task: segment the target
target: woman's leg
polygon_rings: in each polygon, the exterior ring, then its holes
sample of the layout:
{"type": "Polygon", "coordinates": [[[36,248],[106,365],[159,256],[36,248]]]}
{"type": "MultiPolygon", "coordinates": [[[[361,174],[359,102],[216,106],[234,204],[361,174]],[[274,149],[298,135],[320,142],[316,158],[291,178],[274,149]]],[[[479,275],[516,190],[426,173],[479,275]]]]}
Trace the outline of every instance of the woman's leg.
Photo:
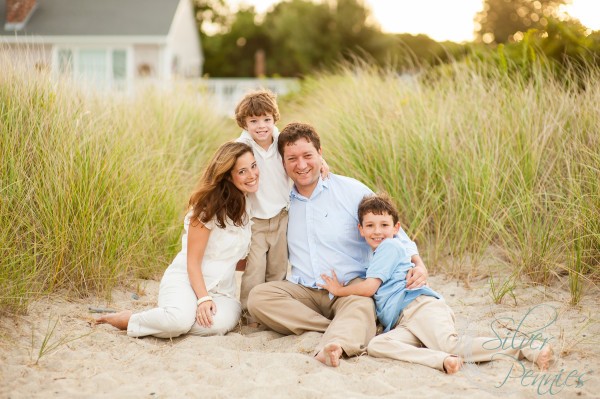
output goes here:
{"type": "Polygon", "coordinates": [[[223,335],[232,330],[238,325],[241,314],[241,305],[238,300],[226,296],[212,295],[214,303],[216,304],[217,311],[213,318],[213,325],[208,328],[203,327],[196,322],[193,325],[189,333],[195,335],[204,336],[223,335]]]}
{"type": "Polygon", "coordinates": [[[132,337],[140,337],[150,335],[161,338],[172,338],[187,333],[194,324],[196,312],[196,296],[190,284],[187,271],[176,269],[166,271],[160,284],[158,302],[158,307],[147,311],[133,314],[130,319],[127,328],[128,335],[132,337]]]}

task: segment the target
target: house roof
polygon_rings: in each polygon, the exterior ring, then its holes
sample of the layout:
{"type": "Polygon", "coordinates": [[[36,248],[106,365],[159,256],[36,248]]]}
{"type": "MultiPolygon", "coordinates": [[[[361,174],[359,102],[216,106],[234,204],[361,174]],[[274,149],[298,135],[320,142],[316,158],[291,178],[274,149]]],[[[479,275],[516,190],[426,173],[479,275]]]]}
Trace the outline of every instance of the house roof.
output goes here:
{"type": "MultiPolygon", "coordinates": [[[[19,35],[54,36],[167,36],[180,0],[38,0],[38,6],[31,16],[24,29],[17,32],[19,35]]],[[[0,36],[14,36],[16,32],[4,30],[3,24],[6,18],[6,2],[0,0],[0,36]]]]}

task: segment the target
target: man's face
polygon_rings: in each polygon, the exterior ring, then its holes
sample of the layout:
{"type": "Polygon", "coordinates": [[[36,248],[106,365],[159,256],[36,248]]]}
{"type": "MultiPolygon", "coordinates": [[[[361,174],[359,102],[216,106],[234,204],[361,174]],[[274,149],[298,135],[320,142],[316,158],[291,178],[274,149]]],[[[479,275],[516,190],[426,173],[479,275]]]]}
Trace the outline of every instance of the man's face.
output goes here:
{"type": "Polygon", "coordinates": [[[321,151],[316,149],[314,145],[305,138],[301,138],[296,141],[284,147],[283,162],[287,174],[294,182],[297,190],[300,194],[308,198],[312,193],[318,182],[322,164],[321,151]]]}
{"type": "Polygon", "coordinates": [[[257,144],[266,149],[273,143],[274,118],[272,114],[268,113],[266,115],[258,116],[247,116],[244,121],[245,125],[245,128],[257,144]]]}

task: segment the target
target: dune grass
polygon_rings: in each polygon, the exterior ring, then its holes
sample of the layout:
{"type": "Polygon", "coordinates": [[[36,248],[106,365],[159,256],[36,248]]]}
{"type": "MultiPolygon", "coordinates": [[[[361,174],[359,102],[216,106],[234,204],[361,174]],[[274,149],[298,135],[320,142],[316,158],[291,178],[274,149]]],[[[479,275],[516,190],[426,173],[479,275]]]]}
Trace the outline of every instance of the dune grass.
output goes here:
{"type": "MultiPolygon", "coordinates": [[[[517,281],[547,284],[558,277],[570,291],[572,304],[577,304],[587,285],[600,279],[600,98],[600,71],[592,69],[583,85],[565,85],[539,69],[526,79],[497,69],[455,64],[431,74],[407,78],[361,65],[306,79],[301,93],[280,99],[283,119],[280,128],[290,121],[313,123],[322,136],[324,155],[334,172],[359,179],[376,190],[388,191],[398,203],[405,229],[415,238],[431,271],[441,270],[461,278],[489,274],[491,295],[498,302],[512,296],[517,281]]],[[[222,142],[235,136],[239,129],[190,93],[148,93],[135,99],[86,95],[41,73],[27,75],[4,62],[0,84],[0,310],[23,311],[32,298],[66,289],[71,295],[109,294],[112,287],[138,277],[158,276],[178,249],[182,218],[188,196],[207,157],[222,142]]]]}
{"type": "Polygon", "coordinates": [[[10,311],[24,310],[29,300],[42,294],[65,290],[75,295],[108,294],[115,284],[128,282],[133,277],[154,276],[164,269],[178,249],[186,202],[206,158],[226,136],[223,119],[218,117],[195,97],[174,93],[167,95],[149,92],[135,100],[127,97],[84,95],[65,82],[56,82],[43,73],[26,74],[4,60],[0,77],[0,255],[0,308],[10,311]]]}
{"type": "Polygon", "coordinates": [[[582,85],[568,85],[569,76],[559,82],[539,67],[528,78],[507,74],[494,67],[477,67],[458,63],[432,73],[414,77],[401,77],[362,65],[345,67],[340,72],[308,79],[302,90],[283,111],[285,121],[305,121],[314,125],[322,136],[324,155],[334,171],[357,178],[376,190],[386,191],[394,197],[401,211],[403,225],[417,241],[432,270],[440,269],[459,277],[490,273],[493,279],[497,264],[511,276],[503,283],[496,279],[495,288],[510,286],[516,278],[545,285],[558,276],[568,276],[573,303],[577,303],[586,281],[596,282],[600,276],[600,135],[600,71],[593,68],[582,85]]]}

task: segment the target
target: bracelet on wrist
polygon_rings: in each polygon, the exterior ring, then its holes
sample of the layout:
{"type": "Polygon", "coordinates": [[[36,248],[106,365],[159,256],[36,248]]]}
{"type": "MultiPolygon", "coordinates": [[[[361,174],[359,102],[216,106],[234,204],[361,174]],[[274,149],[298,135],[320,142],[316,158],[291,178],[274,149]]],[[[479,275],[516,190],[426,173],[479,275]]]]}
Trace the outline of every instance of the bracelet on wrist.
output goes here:
{"type": "Polygon", "coordinates": [[[209,295],[202,297],[197,300],[197,305],[201,305],[200,304],[208,301],[212,301],[214,299],[209,295]]]}

